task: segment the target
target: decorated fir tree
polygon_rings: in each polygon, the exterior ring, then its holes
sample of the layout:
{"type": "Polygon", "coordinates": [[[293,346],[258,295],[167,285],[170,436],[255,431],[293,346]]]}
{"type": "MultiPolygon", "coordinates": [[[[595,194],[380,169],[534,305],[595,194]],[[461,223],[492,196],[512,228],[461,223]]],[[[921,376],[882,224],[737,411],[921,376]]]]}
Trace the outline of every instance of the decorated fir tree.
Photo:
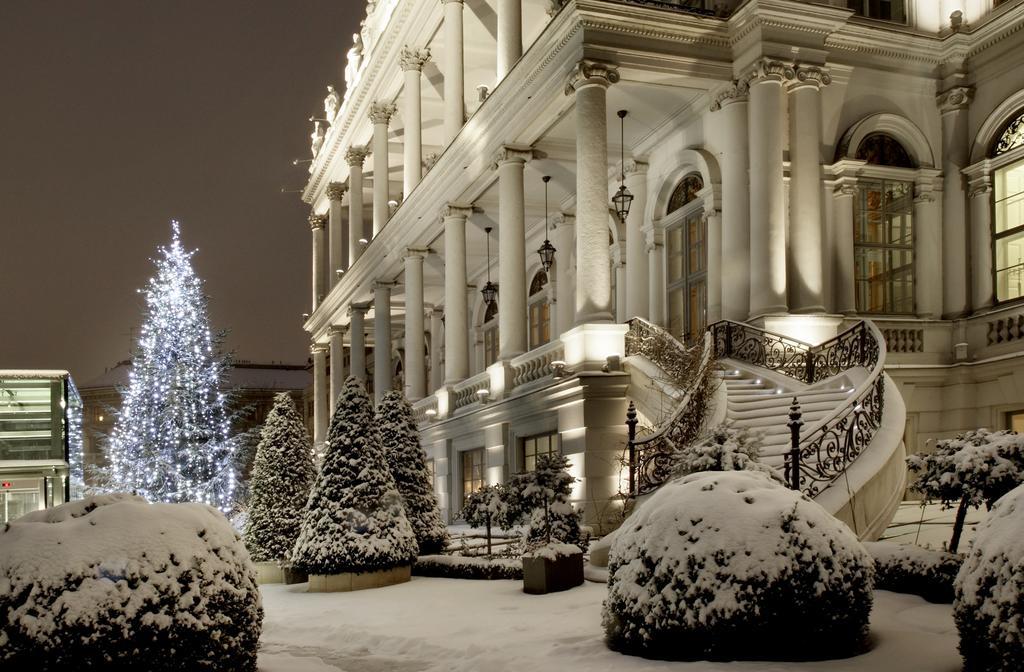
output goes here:
{"type": "Polygon", "coordinates": [[[394,481],[386,463],[369,398],[361,382],[350,376],[338,398],[329,428],[323,462],[305,509],[301,530],[291,559],[295,568],[310,575],[373,572],[411,564],[417,555],[417,542],[394,481]]]}
{"type": "Polygon", "coordinates": [[[256,453],[250,485],[249,513],[243,537],[252,559],[257,562],[283,561],[289,559],[300,529],[303,513],[316,472],[307,431],[289,393],[283,392],[275,397],[273,406],[264,423],[256,453]]]}
{"type": "Polygon", "coordinates": [[[110,489],[136,493],[154,502],[204,502],[227,512],[234,503],[236,481],[225,396],[221,390],[227,362],[219,356],[208,323],[207,302],[200,279],[191,268],[192,253],[182,247],[178,223],[173,221],[171,246],[159,248],[160,256],[155,261],[157,273],[146,286],[144,319],[127,386],[122,393],[122,404],[106,450],[108,461],[107,485],[110,489]]]}
{"type": "Polygon", "coordinates": [[[402,498],[406,513],[415,533],[421,555],[440,553],[445,547],[448,539],[446,526],[442,522],[424,452],[420,445],[411,407],[401,392],[389,391],[384,394],[377,410],[377,421],[388,466],[402,498]]]}

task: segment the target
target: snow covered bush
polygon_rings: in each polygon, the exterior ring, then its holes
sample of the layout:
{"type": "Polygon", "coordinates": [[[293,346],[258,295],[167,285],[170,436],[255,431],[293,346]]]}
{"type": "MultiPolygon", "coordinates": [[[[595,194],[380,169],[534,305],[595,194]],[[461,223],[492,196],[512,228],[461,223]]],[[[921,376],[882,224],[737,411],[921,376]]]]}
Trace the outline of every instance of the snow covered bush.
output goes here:
{"type": "Polygon", "coordinates": [[[993,432],[983,429],[963,433],[955,438],[938,441],[934,452],[926,455],[911,455],[907,460],[909,470],[917,474],[918,478],[913,488],[929,498],[937,499],[947,508],[959,502],[949,549],[956,554],[968,508],[984,505],[990,508],[995,501],[1024,481],[1024,436],[1008,430],[993,432]]]}
{"type": "Polygon", "coordinates": [[[872,560],[849,529],[812,500],[775,482],[768,474],[744,471],[701,472],[666,483],[620,527],[610,552],[608,590],[602,620],[609,647],[627,653],[665,659],[805,658],[846,656],[866,645],[871,604],[872,560]]]}
{"type": "Polygon", "coordinates": [[[481,527],[485,528],[487,555],[492,556],[492,529],[509,527],[515,524],[518,514],[513,505],[508,489],[501,485],[488,485],[466,495],[464,507],[460,515],[470,527],[475,529],[481,527]]]}
{"type": "Polygon", "coordinates": [[[406,513],[416,535],[420,554],[434,554],[444,550],[448,540],[447,528],[442,520],[429,470],[426,463],[426,456],[419,443],[419,435],[410,405],[401,392],[389,391],[384,394],[377,410],[377,421],[388,465],[404,504],[406,513]]]}
{"type": "Polygon", "coordinates": [[[412,565],[418,549],[415,535],[406,514],[394,480],[387,466],[368,396],[361,382],[351,376],[343,387],[331,419],[323,462],[304,511],[301,529],[292,557],[293,566],[299,571],[312,575],[371,572],[412,565]]]}
{"type": "Polygon", "coordinates": [[[523,566],[520,558],[485,558],[442,555],[431,555],[427,556],[419,556],[412,568],[413,575],[431,577],[483,580],[497,580],[502,579],[519,580],[523,579],[523,566]]]}
{"type": "Polygon", "coordinates": [[[534,470],[514,475],[509,483],[509,489],[512,494],[510,506],[514,517],[523,515],[528,516],[528,529],[526,534],[528,545],[540,546],[554,541],[577,545],[584,552],[589,544],[589,534],[580,527],[581,514],[573,508],[568,499],[575,479],[567,471],[570,465],[566,456],[552,454],[537,456],[534,470]]]}
{"type": "Polygon", "coordinates": [[[723,471],[740,470],[759,471],[768,474],[781,482],[781,477],[774,468],[759,461],[762,442],[760,434],[744,428],[736,428],[723,423],[715,427],[707,434],[690,444],[676,449],[672,456],[673,470],[677,477],[703,471],[723,471]]]}
{"type": "Polygon", "coordinates": [[[277,395],[264,423],[254,462],[250,491],[249,509],[243,538],[253,560],[257,562],[268,562],[288,560],[299,533],[304,508],[316,473],[309,439],[305,426],[290,394],[285,392],[277,395]]]}
{"type": "Polygon", "coordinates": [[[963,557],[951,553],[889,542],[868,542],[863,545],[874,560],[874,587],[878,589],[919,595],[932,603],[952,603],[954,594],[954,580],[963,562],[963,557]]]}
{"type": "Polygon", "coordinates": [[[986,519],[979,527],[971,549],[956,579],[955,587],[954,616],[960,636],[960,652],[964,661],[964,672],[1017,672],[1024,660],[1024,486],[1019,486],[996,502],[986,519]]]}
{"type": "Polygon", "coordinates": [[[26,515],[0,529],[0,670],[96,670],[164,672],[183,670],[256,670],[257,650],[263,613],[254,570],[240,538],[216,509],[202,504],[151,504],[136,495],[117,494],[96,496],[26,515]]]}

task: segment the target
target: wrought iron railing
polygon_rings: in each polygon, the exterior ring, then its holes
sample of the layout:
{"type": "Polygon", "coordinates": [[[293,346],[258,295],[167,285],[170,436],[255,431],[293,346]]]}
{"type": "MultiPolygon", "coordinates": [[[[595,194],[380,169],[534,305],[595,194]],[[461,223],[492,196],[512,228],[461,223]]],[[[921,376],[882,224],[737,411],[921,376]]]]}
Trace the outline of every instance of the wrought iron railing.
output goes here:
{"type": "Polygon", "coordinates": [[[629,474],[628,495],[635,497],[653,491],[670,478],[672,471],[672,454],[676,447],[685,445],[696,439],[703,426],[715,380],[713,351],[710,333],[706,334],[703,344],[688,348],[673,337],[669,332],[639,318],[630,321],[630,328],[626,338],[626,356],[641,355],[650,360],[664,372],[672,384],[682,391],[681,399],[672,416],[659,428],[648,436],[637,438],[638,419],[635,406],[631,401],[627,415],[628,434],[626,462],[629,474]]]}

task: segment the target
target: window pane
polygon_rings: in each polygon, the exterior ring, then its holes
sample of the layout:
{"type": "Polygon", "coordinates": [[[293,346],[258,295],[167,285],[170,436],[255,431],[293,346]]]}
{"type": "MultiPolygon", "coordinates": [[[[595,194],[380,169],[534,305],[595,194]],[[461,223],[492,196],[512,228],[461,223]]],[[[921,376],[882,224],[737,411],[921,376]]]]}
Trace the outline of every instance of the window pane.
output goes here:
{"type": "Polygon", "coordinates": [[[1024,295],[1024,230],[1016,233],[996,239],[995,249],[996,281],[997,299],[1002,300],[1010,300],[1019,298],[1024,295]]]}
{"type": "Polygon", "coordinates": [[[678,337],[682,337],[684,329],[684,295],[685,287],[681,286],[668,289],[668,326],[670,333],[678,337]]]}
{"type": "Polygon", "coordinates": [[[1001,233],[1024,225],[1024,160],[997,171],[995,178],[995,234],[1001,233]]]}
{"type": "Polygon", "coordinates": [[[482,488],[484,484],[483,475],[483,449],[474,449],[462,453],[461,457],[462,467],[463,495],[464,499],[468,495],[482,488]]]}
{"type": "Polygon", "coordinates": [[[913,182],[878,180],[862,180],[858,185],[858,193],[854,203],[855,275],[854,279],[858,311],[870,313],[914,313],[914,281],[913,182]]]}
{"type": "Polygon", "coordinates": [[[666,256],[668,279],[670,283],[681,279],[684,273],[683,242],[683,230],[681,226],[667,231],[667,237],[666,256]]]}
{"type": "Polygon", "coordinates": [[[523,470],[528,472],[533,471],[536,467],[536,461],[539,456],[557,453],[557,432],[554,433],[536,436],[523,439],[522,445],[523,465],[523,470]]]}

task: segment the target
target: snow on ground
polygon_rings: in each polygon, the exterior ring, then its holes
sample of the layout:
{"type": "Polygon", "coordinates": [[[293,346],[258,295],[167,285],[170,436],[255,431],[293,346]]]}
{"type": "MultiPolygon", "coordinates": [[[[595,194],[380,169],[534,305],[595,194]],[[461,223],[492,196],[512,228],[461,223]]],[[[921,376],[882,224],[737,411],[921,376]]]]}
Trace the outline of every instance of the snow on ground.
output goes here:
{"type": "MultiPolygon", "coordinates": [[[[891,524],[882,536],[882,540],[905,544],[912,544],[931,549],[943,550],[948,546],[956,513],[956,508],[944,509],[937,503],[926,504],[923,508],[921,501],[904,501],[899,507],[891,524]]],[[[968,511],[960,544],[960,552],[968,550],[969,543],[973,538],[976,526],[983,521],[987,513],[984,509],[970,508],[968,511]]]]}
{"type": "Polygon", "coordinates": [[[802,663],[756,662],[722,663],[672,663],[625,656],[608,650],[603,644],[600,613],[607,586],[588,582],[567,592],[538,596],[523,594],[521,581],[478,581],[415,577],[407,584],[349,593],[307,594],[306,584],[262,586],[265,616],[259,663],[260,672],[480,672],[546,671],[629,672],[672,670],[680,672],[782,672],[958,672],[961,668],[950,605],[932,605],[915,596],[876,591],[872,622],[873,650],[852,659],[802,663]]]}

